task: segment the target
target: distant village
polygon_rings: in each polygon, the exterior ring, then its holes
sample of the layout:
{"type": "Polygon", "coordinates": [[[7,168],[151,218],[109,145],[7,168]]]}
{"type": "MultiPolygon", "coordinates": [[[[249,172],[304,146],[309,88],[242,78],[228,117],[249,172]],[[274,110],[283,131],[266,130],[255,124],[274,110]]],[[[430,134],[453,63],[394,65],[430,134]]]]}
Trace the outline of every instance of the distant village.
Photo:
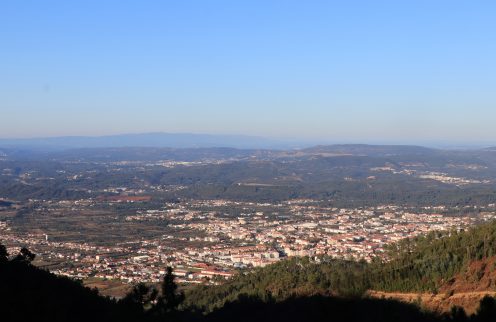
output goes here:
{"type": "MultiPolygon", "coordinates": [[[[0,221],[0,233],[2,242],[8,245],[10,253],[15,253],[22,246],[26,246],[38,254],[37,264],[57,274],[79,279],[98,278],[105,280],[118,280],[126,283],[157,282],[164,276],[167,265],[173,267],[179,283],[218,283],[233,276],[239,270],[265,266],[288,257],[307,256],[317,259],[322,256],[369,261],[378,256],[387,259],[387,245],[403,239],[435,231],[459,230],[478,223],[494,219],[494,212],[469,212],[465,215],[451,215],[444,206],[422,208],[420,213],[413,213],[405,208],[388,205],[356,209],[342,209],[319,206],[315,200],[303,200],[299,199],[278,203],[256,203],[221,200],[185,201],[178,203],[166,203],[158,209],[139,210],[125,217],[125,221],[130,224],[166,222],[169,233],[152,238],[136,236],[129,241],[115,244],[98,245],[94,243],[52,240],[50,235],[37,230],[24,235],[15,233],[8,220],[0,221]],[[247,209],[235,215],[227,214],[220,210],[228,208],[247,209]],[[281,207],[286,212],[278,212],[281,207]]],[[[105,199],[53,202],[52,207],[88,207],[101,202],[111,203],[142,202],[150,201],[148,197],[133,198],[114,197],[105,199]]]]}

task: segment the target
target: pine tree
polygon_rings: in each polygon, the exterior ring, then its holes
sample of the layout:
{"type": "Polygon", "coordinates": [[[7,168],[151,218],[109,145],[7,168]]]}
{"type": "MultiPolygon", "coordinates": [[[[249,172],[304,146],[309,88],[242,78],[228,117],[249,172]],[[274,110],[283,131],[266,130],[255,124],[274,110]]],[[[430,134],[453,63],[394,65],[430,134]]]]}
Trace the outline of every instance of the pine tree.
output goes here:
{"type": "Polygon", "coordinates": [[[179,306],[184,300],[184,294],[178,291],[178,287],[175,281],[175,276],[173,275],[173,271],[171,267],[167,267],[167,271],[163,279],[161,287],[162,294],[158,299],[157,304],[152,311],[160,316],[169,316],[174,315],[177,311],[179,306]]]}
{"type": "Polygon", "coordinates": [[[27,263],[31,263],[35,258],[37,256],[28,249],[24,247],[20,250],[20,253],[13,259],[16,261],[27,263]]]}
{"type": "Polygon", "coordinates": [[[8,261],[8,257],[9,255],[6,248],[3,244],[0,244],[0,263],[4,263],[8,261]]]}

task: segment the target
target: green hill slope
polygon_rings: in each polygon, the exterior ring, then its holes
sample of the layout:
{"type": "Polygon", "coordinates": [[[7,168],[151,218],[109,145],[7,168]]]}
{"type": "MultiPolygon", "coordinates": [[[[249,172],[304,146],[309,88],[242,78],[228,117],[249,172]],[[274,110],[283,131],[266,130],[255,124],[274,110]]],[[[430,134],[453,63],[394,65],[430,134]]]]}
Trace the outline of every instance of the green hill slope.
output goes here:
{"type": "MultiPolygon", "coordinates": [[[[324,258],[316,262],[305,258],[292,258],[249,273],[240,274],[230,281],[218,286],[200,286],[188,291],[186,295],[185,307],[207,312],[213,311],[246,296],[270,303],[271,301],[280,302],[293,298],[318,295],[351,298],[360,298],[368,289],[393,292],[435,292],[445,289],[447,283],[453,282],[454,278],[462,272],[466,274],[474,271],[471,266],[475,261],[490,258],[496,253],[496,222],[492,222],[461,232],[430,233],[426,236],[405,240],[389,247],[388,254],[389,260],[385,261],[378,260],[372,263],[354,262],[324,258]]],[[[465,278],[475,283],[481,280],[479,276],[465,278]]]]}
{"type": "Polygon", "coordinates": [[[449,280],[462,271],[467,269],[471,262],[494,256],[496,252],[496,222],[493,222],[474,227],[466,231],[458,232],[433,233],[413,239],[407,239],[395,244],[390,245],[388,253],[391,261],[371,263],[370,267],[369,280],[371,288],[386,291],[402,291],[406,292],[417,291],[430,291],[435,292],[449,280]]]}

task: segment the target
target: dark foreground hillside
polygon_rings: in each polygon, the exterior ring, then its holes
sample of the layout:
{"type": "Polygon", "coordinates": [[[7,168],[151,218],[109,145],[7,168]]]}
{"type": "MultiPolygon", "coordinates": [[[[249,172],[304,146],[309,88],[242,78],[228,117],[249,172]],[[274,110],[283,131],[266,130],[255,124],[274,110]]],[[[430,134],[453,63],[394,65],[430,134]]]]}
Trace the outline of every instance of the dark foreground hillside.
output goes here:
{"type": "Polygon", "coordinates": [[[66,278],[60,278],[48,272],[41,270],[21,261],[0,262],[0,321],[51,321],[56,322],[61,321],[131,321],[121,307],[109,299],[99,296],[96,291],[83,287],[78,283],[66,278]]]}
{"type": "MultiPolygon", "coordinates": [[[[481,302],[481,306],[476,315],[467,318],[463,310],[455,309],[449,314],[441,316],[421,309],[416,305],[383,299],[374,299],[355,296],[339,297],[329,295],[296,295],[277,300],[270,296],[237,294],[236,298],[225,302],[222,306],[207,313],[188,306],[178,310],[180,303],[184,300],[183,296],[177,289],[171,270],[166,274],[160,293],[143,285],[137,287],[120,302],[98,295],[97,291],[83,287],[80,283],[67,278],[59,277],[30,265],[34,255],[24,248],[18,256],[7,258],[5,249],[0,243],[0,321],[54,321],[184,321],[198,322],[251,321],[305,321],[390,322],[457,321],[496,321],[496,300],[488,297],[481,302]]],[[[327,267],[337,269],[339,265],[327,267]]]]}
{"type": "Polygon", "coordinates": [[[416,306],[394,301],[377,299],[349,299],[321,296],[293,298],[280,302],[264,302],[260,300],[251,298],[243,298],[225,305],[222,309],[215,311],[206,317],[207,321],[213,321],[226,322],[230,321],[247,322],[255,321],[259,322],[270,321],[296,321],[300,322],[311,321],[382,322],[413,322],[442,321],[441,317],[427,312],[423,312],[416,306]]]}

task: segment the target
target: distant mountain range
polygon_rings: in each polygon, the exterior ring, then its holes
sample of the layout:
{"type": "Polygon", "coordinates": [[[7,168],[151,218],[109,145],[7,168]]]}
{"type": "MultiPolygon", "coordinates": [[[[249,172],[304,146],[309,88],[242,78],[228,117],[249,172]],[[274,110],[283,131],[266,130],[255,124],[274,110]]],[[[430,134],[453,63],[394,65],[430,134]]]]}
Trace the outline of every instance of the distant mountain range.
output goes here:
{"type": "Polygon", "coordinates": [[[244,149],[282,149],[311,146],[309,144],[265,138],[256,136],[234,135],[223,135],[180,133],[145,133],[141,134],[129,134],[102,136],[75,136],[36,138],[0,139],[0,147],[7,148],[45,149],[54,150],[81,148],[134,147],[157,147],[180,148],[197,148],[226,147],[244,149]]]}
{"type": "MultiPolygon", "coordinates": [[[[355,144],[351,141],[347,140],[339,142],[344,144],[337,144],[337,140],[331,138],[311,139],[278,139],[259,136],[185,133],[172,133],[159,132],[153,133],[126,134],[99,136],[71,136],[32,138],[0,138],[0,149],[14,149],[48,151],[88,148],[126,148],[131,147],[154,148],[217,148],[256,149],[266,149],[285,150],[310,148],[314,152],[321,149],[323,153],[349,153],[351,145],[353,154],[360,152],[368,152],[384,154],[390,152],[394,154],[405,147],[412,149],[411,141],[406,145],[401,145],[396,142],[387,142],[382,146],[380,142],[374,141],[359,142],[364,144],[355,144]]],[[[417,142],[423,146],[441,148],[451,150],[484,149],[494,151],[496,147],[489,147],[493,144],[479,144],[455,145],[451,143],[434,142],[417,142]]],[[[417,147],[417,151],[413,154],[426,152],[427,148],[417,147]]]]}

